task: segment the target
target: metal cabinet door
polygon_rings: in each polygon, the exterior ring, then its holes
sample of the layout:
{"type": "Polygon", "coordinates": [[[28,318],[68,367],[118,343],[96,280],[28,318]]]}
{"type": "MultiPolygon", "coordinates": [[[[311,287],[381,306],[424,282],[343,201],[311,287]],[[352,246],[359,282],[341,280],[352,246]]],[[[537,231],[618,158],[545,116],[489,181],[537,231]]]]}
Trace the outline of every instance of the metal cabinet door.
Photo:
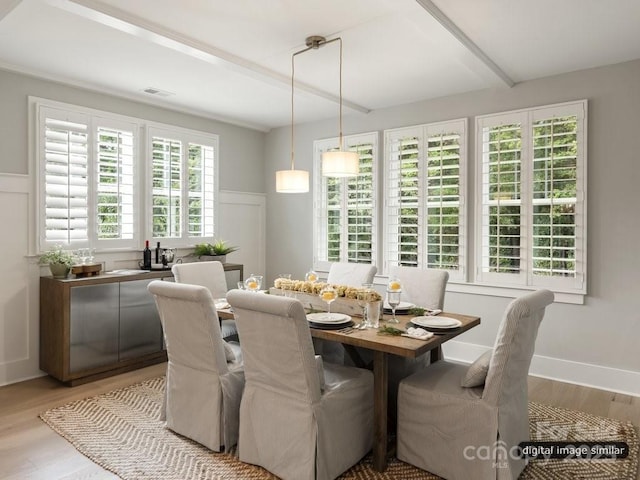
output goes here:
{"type": "Polygon", "coordinates": [[[70,292],[70,372],[74,372],[111,363],[118,362],[119,294],[118,284],[106,284],[71,287],[70,292]]]}
{"type": "Polygon", "coordinates": [[[153,296],[148,292],[147,287],[152,280],[137,280],[120,283],[120,330],[119,334],[120,354],[119,359],[122,360],[161,351],[163,347],[162,343],[163,337],[160,320],[153,296]]]}

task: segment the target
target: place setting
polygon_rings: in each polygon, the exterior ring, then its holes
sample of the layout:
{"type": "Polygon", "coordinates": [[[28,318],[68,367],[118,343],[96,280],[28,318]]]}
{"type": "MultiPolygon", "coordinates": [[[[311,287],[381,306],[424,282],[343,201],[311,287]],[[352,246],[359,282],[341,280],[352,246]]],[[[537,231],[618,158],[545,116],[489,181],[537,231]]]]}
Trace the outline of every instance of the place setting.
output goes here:
{"type": "Polygon", "coordinates": [[[352,326],[354,325],[351,316],[341,313],[333,313],[330,311],[331,303],[337,299],[338,295],[336,289],[330,285],[326,285],[320,292],[319,296],[327,305],[327,312],[318,312],[310,313],[306,315],[310,327],[319,329],[330,330],[337,330],[352,326]]]}

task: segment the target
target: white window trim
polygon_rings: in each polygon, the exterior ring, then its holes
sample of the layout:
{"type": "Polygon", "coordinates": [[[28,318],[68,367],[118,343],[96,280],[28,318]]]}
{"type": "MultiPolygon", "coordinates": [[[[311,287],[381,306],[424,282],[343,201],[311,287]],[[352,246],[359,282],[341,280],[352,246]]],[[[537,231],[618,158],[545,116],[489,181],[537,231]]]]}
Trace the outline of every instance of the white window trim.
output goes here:
{"type": "MultiPolygon", "coordinates": [[[[95,244],[95,229],[89,233],[89,241],[66,247],[70,249],[90,246],[100,253],[112,252],[139,251],[145,239],[151,240],[152,220],[138,212],[147,212],[151,195],[149,165],[151,160],[148,148],[149,136],[146,127],[163,129],[182,135],[193,143],[210,144],[215,138],[214,181],[214,222],[219,223],[219,173],[220,156],[218,135],[138,118],[34,96],[28,96],[28,145],[29,171],[32,177],[32,189],[34,201],[30,210],[31,224],[35,226],[29,236],[29,256],[36,256],[49,249],[52,245],[44,241],[44,227],[43,194],[41,187],[44,171],[44,165],[40,157],[41,146],[40,115],[42,109],[58,110],[68,116],[88,118],[90,155],[94,156],[94,130],[98,123],[95,119],[107,119],[108,125],[113,126],[120,124],[135,125],[134,135],[137,135],[134,147],[138,152],[135,158],[134,172],[137,176],[134,201],[137,214],[134,221],[134,239],[123,241],[103,240],[95,244]]],[[[188,248],[202,242],[213,241],[216,234],[215,230],[213,237],[191,237],[183,241],[170,242],[166,239],[161,239],[162,246],[188,248]]],[[[90,177],[95,178],[95,162],[91,160],[90,177]]],[[[95,199],[95,192],[91,187],[90,197],[95,199]]],[[[94,200],[90,200],[89,209],[95,206],[94,200]]]]}
{"type": "MultiPolygon", "coordinates": [[[[459,193],[459,253],[458,270],[449,270],[449,282],[456,282],[467,283],[467,265],[468,261],[467,248],[468,237],[467,230],[467,207],[466,203],[468,168],[468,118],[462,118],[445,121],[385,130],[384,135],[385,144],[384,151],[384,204],[382,210],[384,230],[383,247],[384,256],[383,261],[384,269],[382,273],[387,274],[391,262],[388,257],[389,247],[388,203],[389,179],[392,138],[398,135],[419,137],[421,145],[426,145],[430,136],[449,131],[453,128],[458,129],[460,136],[459,193]]],[[[426,238],[428,225],[423,220],[426,216],[425,212],[426,202],[420,202],[418,206],[419,215],[418,226],[421,237],[426,238]]],[[[418,247],[418,265],[425,265],[425,242],[419,242],[418,247]]],[[[419,190],[424,191],[424,182],[428,181],[426,167],[420,169],[419,178],[419,190]]],[[[420,157],[421,161],[425,161],[424,153],[421,148],[420,157]]]]}
{"type": "MultiPolygon", "coordinates": [[[[154,122],[146,122],[146,144],[145,167],[147,172],[152,172],[153,167],[152,150],[152,140],[154,136],[166,137],[180,141],[187,146],[192,143],[214,147],[214,233],[216,229],[216,225],[219,220],[218,212],[219,194],[219,136],[215,134],[210,134],[154,122]]],[[[163,247],[191,247],[198,243],[214,242],[215,234],[209,237],[189,237],[188,232],[188,216],[186,211],[188,203],[182,201],[184,210],[181,219],[181,228],[182,234],[181,238],[169,237],[153,237],[153,217],[151,213],[145,220],[145,237],[149,239],[153,245],[159,241],[163,247]]],[[[187,168],[188,148],[184,148],[181,161],[183,169],[182,183],[183,201],[188,193],[188,173],[187,168]]],[[[145,176],[145,192],[144,199],[145,211],[150,212],[152,207],[152,174],[145,176]]]]}
{"type": "MultiPolygon", "coordinates": [[[[319,272],[328,272],[333,261],[320,260],[319,252],[322,248],[326,251],[327,243],[326,221],[326,212],[323,208],[324,180],[321,171],[321,153],[329,149],[339,147],[339,138],[335,137],[314,141],[313,148],[314,155],[313,159],[314,169],[313,196],[313,268],[319,272]]],[[[380,194],[379,181],[380,160],[379,147],[379,132],[367,132],[343,137],[344,145],[348,148],[353,145],[371,142],[373,151],[372,182],[373,197],[372,202],[372,265],[380,265],[379,232],[379,198],[380,194]]],[[[341,235],[340,261],[347,262],[347,235],[341,235]]],[[[342,196],[342,210],[346,212],[347,206],[346,196],[342,196]]]]}
{"type": "Polygon", "coordinates": [[[476,222],[475,243],[476,265],[473,285],[477,286],[476,292],[494,292],[504,293],[505,289],[532,290],[539,288],[549,288],[557,294],[556,301],[582,304],[587,291],[587,157],[587,100],[576,101],[486,115],[476,116],[476,159],[475,163],[476,207],[475,216],[476,222]],[[529,190],[533,173],[533,146],[529,140],[532,123],[536,120],[553,116],[577,115],[583,127],[578,130],[577,189],[576,216],[582,217],[582,227],[576,231],[576,264],[580,266],[573,287],[568,287],[569,279],[534,277],[529,264],[531,234],[531,227],[533,219],[529,190]],[[525,265],[521,272],[513,282],[506,282],[501,274],[481,273],[481,265],[483,254],[482,236],[483,220],[483,194],[482,187],[483,163],[482,159],[483,147],[482,127],[518,121],[522,123],[523,134],[522,151],[522,188],[521,203],[523,207],[521,227],[527,231],[522,237],[521,250],[521,258],[525,265]]]}

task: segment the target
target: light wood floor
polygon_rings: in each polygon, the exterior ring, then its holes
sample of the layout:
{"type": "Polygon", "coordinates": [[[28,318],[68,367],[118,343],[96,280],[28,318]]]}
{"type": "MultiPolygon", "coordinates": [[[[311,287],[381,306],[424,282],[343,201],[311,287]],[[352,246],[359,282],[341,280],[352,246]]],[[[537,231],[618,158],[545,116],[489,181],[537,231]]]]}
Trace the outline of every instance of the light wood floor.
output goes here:
{"type": "MultiPolygon", "coordinates": [[[[87,459],[39,419],[38,414],[44,410],[76,400],[106,392],[163,374],[167,364],[159,364],[132,372],[71,388],[65,387],[48,376],[0,388],[0,479],[13,480],[38,479],[75,479],[112,479],[116,477],[87,459]]],[[[578,410],[618,419],[631,421],[638,431],[640,424],[640,398],[532,377],[529,383],[529,394],[530,400],[540,403],[578,410]]],[[[640,472],[636,479],[640,480],[640,472]]]]}

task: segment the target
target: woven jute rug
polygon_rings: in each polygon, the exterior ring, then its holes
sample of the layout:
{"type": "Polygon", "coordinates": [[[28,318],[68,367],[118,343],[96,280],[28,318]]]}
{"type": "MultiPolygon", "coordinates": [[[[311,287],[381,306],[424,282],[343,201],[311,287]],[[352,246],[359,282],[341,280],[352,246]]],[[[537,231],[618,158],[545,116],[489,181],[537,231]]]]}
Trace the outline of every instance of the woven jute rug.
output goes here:
{"type": "MultiPolygon", "coordinates": [[[[164,376],[114,391],[75,402],[44,412],[40,416],[51,428],[66,439],[91,460],[126,480],[160,479],[165,480],[234,479],[248,480],[277,478],[262,468],[242,463],[234,455],[216,453],[170,431],[158,420],[164,386],[164,376]]],[[[530,462],[520,478],[540,480],[595,479],[635,480],[638,467],[638,439],[632,424],[574,411],[531,403],[529,412],[532,440],[547,441],[625,441],[631,449],[627,459],[605,460],[537,460],[530,462]]],[[[386,472],[380,474],[372,469],[370,455],[339,478],[356,480],[373,479],[432,480],[438,477],[392,458],[386,472]]]]}

